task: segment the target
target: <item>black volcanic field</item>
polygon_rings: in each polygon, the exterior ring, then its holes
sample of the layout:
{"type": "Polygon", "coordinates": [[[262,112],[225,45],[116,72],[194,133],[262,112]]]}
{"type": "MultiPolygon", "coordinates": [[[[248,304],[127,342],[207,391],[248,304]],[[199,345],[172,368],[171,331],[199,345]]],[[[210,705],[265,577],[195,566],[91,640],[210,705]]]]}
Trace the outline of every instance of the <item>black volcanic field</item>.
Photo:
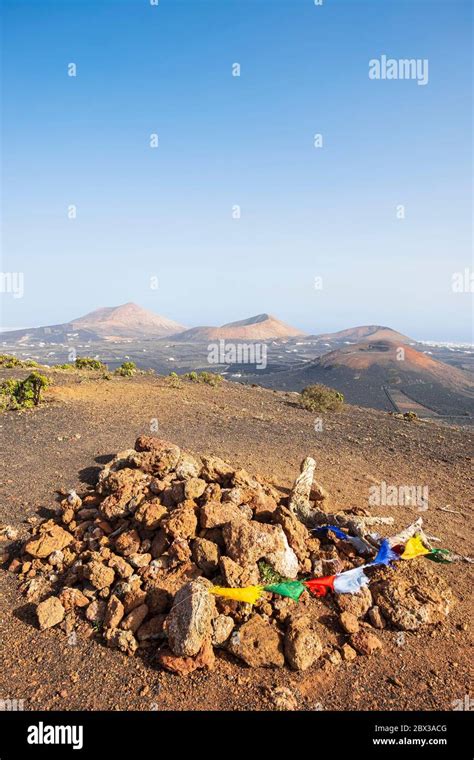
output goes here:
{"type": "MultiPolygon", "coordinates": [[[[310,336],[267,341],[267,366],[263,369],[256,369],[255,365],[209,365],[207,343],[188,343],[176,342],[169,338],[136,340],[126,339],[116,342],[92,340],[85,330],[75,340],[74,348],[79,356],[93,356],[105,363],[113,370],[124,361],[134,361],[139,368],[153,370],[159,374],[167,375],[173,371],[179,374],[195,370],[217,371],[223,374],[226,379],[236,382],[257,384],[272,389],[299,392],[309,384],[322,383],[341,391],[348,403],[388,411],[405,411],[413,400],[414,410],[420,413],[417,404],[424,406],[427,416],[455,417],[456,421],[467,422],[466,416],[474,418],[474,395],[436,382],[421,381],[419,375],[404,370],[372,366],[360,372],[344,366],[318,367],[317,358],[330,351],[345,347],[346,343],[324,340],[310,336]]],[[[1,352],[14,354],[20,358],[30,358],[50,366],[71,361],[70,346],[58,335],[56,344],[39,340],[20,346],[18,342],[2,342],[1,352]]],[[[474,355],[463,348],[429,347],[416,343],[417,350],[429,352],[432,358],[462,370],[470,380],[474,380],[474,355]]]]}

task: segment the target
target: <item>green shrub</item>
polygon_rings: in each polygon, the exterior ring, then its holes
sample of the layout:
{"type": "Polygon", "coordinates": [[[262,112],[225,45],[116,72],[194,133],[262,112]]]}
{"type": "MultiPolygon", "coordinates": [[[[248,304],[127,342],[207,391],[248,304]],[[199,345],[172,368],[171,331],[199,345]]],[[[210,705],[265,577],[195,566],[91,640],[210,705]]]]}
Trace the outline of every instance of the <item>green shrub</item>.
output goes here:
{"type": "Polygon", "coordinates": [[[30,368],[37,367],[40,365],[32,359],[22,360],[12,355],[4,354],[0,354],[0,368],[30,368]]]}
{"type": "Polygon", "coordinates": [[[220,374],[209,372],[204,371],[199,373],[198,377],[198,381],[204,383],[208,384],[214,387],[218,385],[222,382],[223,378],[220,374]]]}
{"type": "Polygon", "coordinates": [[[2,407],[5,409],[15,409],[30,408],[34,406],[38,406],[41,401],[42,390],[49,385],[50,381],[46,376],[42,375],[37,372],[33,372],[25,380],[8,380],[3,383],[0,388],[0,394],[2,397],[2,407]]]}
{"type": "Polygon", "coordinates": [[[114,374],[129,377],[135,375],[137,371],[136,363],[129,361],[123,363],[120,367],[115,370],[114,374]]]}
{"type": "Polygon", "coordinates": [[[97,370],[103,371],[107,370],[107,365],[103,363],[96,359],[89,357],[82,357],[80,358],[76,358],[75,363],[76,369],[97,370]]]}
{"type": "Polygon", "coordinates": [[[342,393],[321,384],[307,386],[302,392],[300,398],[300,405],[307,410],[315,412],[338,411],[344,403],[344,397],[342,393]]]}
{"type": "Polygon", "coordinates": [[[182,384],[181,379],[177,373],[173,371],[169,374],[168,379],[167,377],[170,386],[174,388],[180,388],[182,384]]]}
{"type": "Polygon", "coordinates": [[[75,365],[68,363],[66,363],[62,364],[53,365],[51,369],[60,370],[71,370],[75,369],[75,365]]]}
{"type": "Polygon", "coordinates": [[[193,372],[187,373],[182,377],[189,380],[192,382],[209,384],[214,387],[218,385],[224,378],[219,374],[203,371],[198,373],[194,371],[193,372]]]}

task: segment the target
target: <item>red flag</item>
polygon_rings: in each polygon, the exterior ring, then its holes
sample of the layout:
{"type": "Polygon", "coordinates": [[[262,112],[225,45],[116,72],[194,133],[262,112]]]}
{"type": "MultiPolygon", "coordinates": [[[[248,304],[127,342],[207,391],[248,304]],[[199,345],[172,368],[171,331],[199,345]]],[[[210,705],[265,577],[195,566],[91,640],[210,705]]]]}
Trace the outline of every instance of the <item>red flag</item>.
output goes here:
{"type": "Polygon", "coordinates": [[[328,589],[334,590],[334,581],[337,575],[332,575],[309,580],[307,581],[303,581],[304,585],[310,590],[310,592],[316,596],[321,597],[326,595],[328,589]]]}

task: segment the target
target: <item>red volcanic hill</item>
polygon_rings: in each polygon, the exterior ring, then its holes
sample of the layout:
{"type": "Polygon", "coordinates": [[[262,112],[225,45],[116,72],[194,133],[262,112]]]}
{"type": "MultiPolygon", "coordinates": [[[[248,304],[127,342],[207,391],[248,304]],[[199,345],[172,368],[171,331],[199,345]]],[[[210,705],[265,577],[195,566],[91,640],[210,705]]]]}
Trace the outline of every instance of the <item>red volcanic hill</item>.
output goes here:
{"type": "Polygon", "coordinates": [[[145,309],[133,303],[127,303],[119,306],[99,308],[81,317],[66,323],[41,327],[10,331],[2,333],[2,340],[17,342],[19,345],[36,341],[40,341],[44,343],[55,343],[66,342],[71,335],[77,335],[80,340],[93,341],[99,341],[125,338],[132,339],[161,338],[185,329],[182,325],[176,322],[145,309]]]}
{"type": "Polygon", "coordinates": [[[341,391],[348,403],[379,409],[394,409],[389,397],[394,392],[401,393],[418,403],[441,414],[451,415],[469,413],[474,414],[474,384],[468,375],[461,370],[443,363],[410,346],[385,340],[363,342],[331,351],[316,359],[289,370],[264,373],[257,378],[256,374],[246,378],[247,381],[258,382],[264,386],[283,390],[300,391],[308,385],[320,383],[341,391]]]}
{"type": "Polygon", "coordinates": [[[345,341],[350,341],[356,343],[368,340],[373,341],[386,340],[403,344],[415,342],[408,337],[386,326],[374,325],[365,325],[345,329],[334,333],[320,334],[317,337],[322,340],[334,341],[338,342],[345,341]]]}
{"type": "Polygon", "coordinates": [[[200,326],[187,330],[173,337],[175,341],[188,342],[204,342],[221,339],[248,340],[263,340],[294,337],[305,335],[302,331],[290,326],[271,315],[264,313],[246,319],[225,324],[219,327],[200,326]]]}
{"type": "Polygon", "coordinates": [[[97,309],[69,323],[72,329],[89,330],[101,337],[105,338],[118,336],[123,337],[160,337],[170,335],[186,329],[182,325],[165,317],[156,314],[133,303],[127,303],[116,307],[105,307],[97,309]]]}

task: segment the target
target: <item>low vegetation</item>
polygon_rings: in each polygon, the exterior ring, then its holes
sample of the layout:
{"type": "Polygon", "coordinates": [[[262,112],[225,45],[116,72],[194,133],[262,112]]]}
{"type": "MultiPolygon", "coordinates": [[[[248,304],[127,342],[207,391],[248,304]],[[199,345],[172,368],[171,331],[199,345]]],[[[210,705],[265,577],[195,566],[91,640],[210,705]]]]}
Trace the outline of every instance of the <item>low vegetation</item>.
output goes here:
{"type": "Polygon", "coordinates": [[[209,372],[203,371],[198,373],[194,371],[193,372],[187,373],[183,375],[183,378],[188,380],[192,382],[208,384],[214,387],[220,384],[224,378],[220,374],[209,372]]]}
{"type": "Polygon", "coordinates": [[[39,367],[38,363],[30,359],[26,360],[22,360],[12,355],[4,354],[0,354],[0,368],[4,369],[17,368],[28,368],[39,367]]]}
{"type": "Polygon", "coordinates": [[[52,382],[46,376],[42,375],[37,372],[33,372],[25,380],[17,380],[11,379],[4,381],[0,387],[0,407],[4,410],[12,410],[29,408],[40,405],[43,390],[52,382]]]}
{"type": "Polygon", "coordinates": [[[115,370],[114,374],[125,377],[130,377],[136,374],[137,372],[136,364],[130,360],[126,362],[122,363],[122,365],[115,370]]]}
{"type": "Polygon", "coordinates": [[[306,387],[302,392],[300,398],[300,405],[304,408],[312,412],[319,412],[336,411],[340,409],[344,402],[344,398],[343,394],[322,384],[314,384],[306,387]]]}
{"type": "Polygon", "coordinates": [[[78,357],[75,361],[75,369],[95,370],[106,371],[108,366],[96,359],[89,357],[78,357]]]}

